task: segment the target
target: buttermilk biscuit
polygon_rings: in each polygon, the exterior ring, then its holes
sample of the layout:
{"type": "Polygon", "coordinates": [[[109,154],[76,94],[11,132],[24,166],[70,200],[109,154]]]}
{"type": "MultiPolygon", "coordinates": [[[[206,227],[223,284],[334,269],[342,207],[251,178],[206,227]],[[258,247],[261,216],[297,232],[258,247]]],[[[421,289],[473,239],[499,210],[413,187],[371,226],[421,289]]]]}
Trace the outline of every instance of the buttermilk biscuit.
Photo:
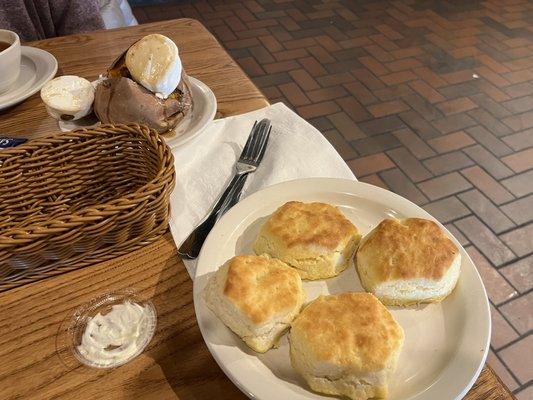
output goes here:
{"type": "Polygon", "coordinates": [[[221,266],[207,284],[204,294],[207,305],[217,316],[253,350],[263,353],[273,347],[289,326],[294,317],[298,314],[305,299],[301,279],[298,273],[281,261],[262,256],[247,255],[234,257],[221,266]]]}
{"type": "Polygon", "coordinates": [[[254,244],[254,251],[258,254],[267,254],[283,261],[298,271],[303,279],[321,279],[335,276],[347,268],[349,262],[361,237],[356,227],[341,213],[337,207],[322,203],[305,203],[293,201],[282,205],[268,220],[261,229],[259,235],[254,244]]]}
{"type": "Polygon", "coordinates": [[[457,282],[460,272],[461,256],[459,250],[435,222],[429,220],[414,218],[402,219],[385,219],[362,240],[356,254],[356,265],[362,285],[366,290],[375,294],[384,304],[401,306],[425,302],[439,302],[451,293],[457,282]]]}
{"type": "Polygon", "coordinates": [[[321,296],[307,306],[293,322],[290,333],[290,357],[293,368],[302,375],[313,390],[330,395],[341,395],[356,400],[365,400],[369,398],[381,398],[387,396],[387,380],[394,370],[404,339],[404,332],[386,308],[370,293],[344,293],[339,295],[321,296]]]}

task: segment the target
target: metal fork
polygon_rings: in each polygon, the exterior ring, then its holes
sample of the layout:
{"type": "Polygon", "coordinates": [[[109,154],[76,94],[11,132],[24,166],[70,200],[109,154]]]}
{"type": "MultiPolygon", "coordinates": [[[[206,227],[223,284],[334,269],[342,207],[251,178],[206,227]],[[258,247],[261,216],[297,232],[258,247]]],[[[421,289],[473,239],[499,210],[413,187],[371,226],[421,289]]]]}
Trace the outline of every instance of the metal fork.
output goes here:
{"type": "Polygon", "coordinates": [[[214,225],[222,215],[238,201],[245,182],[248,175],[256,170],[260,163],[265,153],[271,129],[271,124],[269,119],[263,119],[259,123],[256,121],[239,158],[235,166],[235,174],[228,186],[216,203],[211,212],[203,221],[187,238],[178,249],[178,253],[182,256],[189,259],[196,259],[203,244],[209,233],[214,225]]]}

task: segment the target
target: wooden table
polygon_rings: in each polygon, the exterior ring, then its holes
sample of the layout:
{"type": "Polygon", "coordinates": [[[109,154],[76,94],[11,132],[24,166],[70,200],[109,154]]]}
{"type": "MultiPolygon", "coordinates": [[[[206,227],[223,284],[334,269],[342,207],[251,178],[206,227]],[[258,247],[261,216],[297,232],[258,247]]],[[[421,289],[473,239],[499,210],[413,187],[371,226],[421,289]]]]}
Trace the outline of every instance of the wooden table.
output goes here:
{"type": "MultiPolygon", "coordinates": [[[[225,376],[207,350],[197,325],[193,307],[192,282],[176,251],[171,235],[167,233],[162,239],[140,250],[120,258],[0,293],[0,399],[64,399],[68,398],[89,399],[242,399],[246,398],[225,376]],[[66,351],[65,322],[74,308],[105,292],[124,288],[134,288],[143,296],[151,298],[158,311],[157,331],[148,349],[140,356],[126,365],[110,371],[92,370],[76,365],[66,351]]],[[[96,77],[130,44],[145,34],[159,32],[171,37],[178,45],[186,71],[209,85],[218,99],[218,116],[222,117],[246,112],[268,105],[267,100],[223,49],[212,35],[198,21],[182,19],[123,29],[71,36],[35,42],[31,45],[50,51],[59,60],[59,74],[75,74],[91,79],[96,77]]],[[[0,114],[0,132],[13,136],[34,137],[56,131],[57,123],[47,116],[37,94],[29,100],[0,114]]],[[[466,400],[493,400],[514,398],[491,369],[487,365],[466,400]]]]}

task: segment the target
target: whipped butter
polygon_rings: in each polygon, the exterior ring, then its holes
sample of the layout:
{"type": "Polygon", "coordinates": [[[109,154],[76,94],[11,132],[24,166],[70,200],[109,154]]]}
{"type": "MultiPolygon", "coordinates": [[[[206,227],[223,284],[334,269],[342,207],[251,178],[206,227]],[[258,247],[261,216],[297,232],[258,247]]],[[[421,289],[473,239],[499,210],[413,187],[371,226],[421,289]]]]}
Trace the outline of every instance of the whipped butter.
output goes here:
{"type": "Polygon", "coordinates": [[[77,348],[78,352],[93,366],[103,368],[117,366],[125,363],[142,352],[151,339],[155,330],[155,323],[156,317],[154,309],[148,305],[143,306],[126,300],[124,303],[113,305],[111,310],[106,314],[98,313],[87,322],[82,338],[81,343],[77,348]]]}
{"type": "Polygon", "coordinates": [[[91,82],[81,77],[70,75],[65,75],[53,79],[45,84],[41,90],[41,97],[49,114],[54,118],[60,120],[76,120],[85,116],[91,113],[94,100],[95,90],[91,82]]]}
{"type": "Polygon", "coordinates": [[[160,98],[167,98],[176,88],[180,82],[182,73],[182,65],[176,44],[169,38],[163,35],[157,34],[152,34],[144,37],[130,47],[126,53],[125,62],[128,69],[133,79],[160,98]]]}

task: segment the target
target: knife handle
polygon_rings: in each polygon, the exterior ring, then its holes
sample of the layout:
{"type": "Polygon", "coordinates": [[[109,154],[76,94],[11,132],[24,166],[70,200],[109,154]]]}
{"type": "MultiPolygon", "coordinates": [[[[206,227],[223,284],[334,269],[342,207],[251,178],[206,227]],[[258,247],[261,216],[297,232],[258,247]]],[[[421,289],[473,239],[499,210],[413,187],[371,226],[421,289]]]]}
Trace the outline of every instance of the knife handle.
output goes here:
{"type": "Polygon", "coordinates": [[[244,176],[235,184],[235,188],[232,195],[227,197],[227,199],[223,205],[223,209],[221,210],[219,214],[219,218],[224,214],[236,204],[237,204],[240,199],[243,187],[246,181],[246,176],[244,176]]]}
{"type": "Polygon", "coordinates": [[[247,174],[237,174],[232,179],[230,183],[220,197],[209,215],[195,229],[180,246],[178,253],[182,256],[189,259],[194,259],[198,257],[201,248],[211,230],[220,217],[237,202],[244,184],[246,180],[247,174]]]}

